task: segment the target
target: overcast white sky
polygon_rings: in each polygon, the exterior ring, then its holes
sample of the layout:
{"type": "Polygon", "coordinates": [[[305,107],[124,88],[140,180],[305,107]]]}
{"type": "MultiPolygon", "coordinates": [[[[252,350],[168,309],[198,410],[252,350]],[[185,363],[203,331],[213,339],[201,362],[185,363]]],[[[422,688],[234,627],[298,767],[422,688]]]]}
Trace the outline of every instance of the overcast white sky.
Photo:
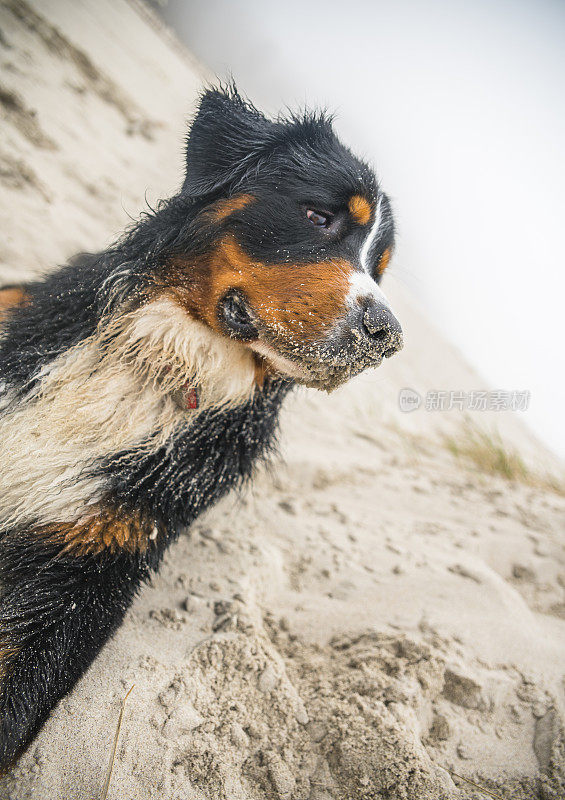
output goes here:
{"type": "Polygon", "coordinates": [[[262,0],[170,0],[163,13],[195,55],[222,78],[231,72],[239,86],[260,108],[272,112],[302,104],[326,105],[339,113],[337,126],[344,140],[374,163],[396,207],[400,233],[394,268],[397,278],[408,284],[420,307],[461,350],[492,388],[529,389],[533,395],[526,421],[551,448],[565,457],[565,236],[565,2],[542,0],[435,0],[431,2],[367,0],[308,2],[300,0],[267,3],[262,0]]]}

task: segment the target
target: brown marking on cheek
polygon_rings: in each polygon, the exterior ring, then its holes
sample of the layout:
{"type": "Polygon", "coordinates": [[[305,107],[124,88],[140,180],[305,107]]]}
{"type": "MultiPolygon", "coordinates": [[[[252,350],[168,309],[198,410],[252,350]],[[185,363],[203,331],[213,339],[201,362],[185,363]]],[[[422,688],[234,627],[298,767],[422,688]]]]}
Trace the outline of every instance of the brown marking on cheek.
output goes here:
{"type": "Polygon", "coordinates": [[[372,213],[372,209],[371,205],[367,199],[360,195],[354,195],[349,199],[348,207],[350,214],[357,223],[364,226],[370,221],[372,213]]]}
{"type": "Polygon", "coordinates": [[[13,287],[0,290],[0,321],[4,320],[12,308],[20,306],[27,302],[28,298],[24,290],[18,287],[13,287]]]}
{"type": "Polygon", "coordinates": [[[43,526],[37,530],[37,535],[45,541],[54,542],[63,545],[63,552],[76,556],[99,555],[105,552],[113,554],[122,550],[132,553],[142,553],[146,551],[151,537],[155,538],[156,532],[154,524],[146,519],[138,512],[131,514],[109,507],[102,507],[97,508],[97,513],[78,521],[56,525],[43,526]]]}
{"type": "Polygon", "coordinates": [[[211,284],[212,271],[211,267],[212,255],[189,262],[181,257],[175,257],[165,264],[155,279],[151,299],[155,299],[164,294],[169,296],[195,319],[209,324],[207,312],[210,304],[211,284]]]}
{"type": "Polygon", "coordinates": [[[326,334],[338,318],[346,313],[345,300],[349,290],[349,280],[354,267],[347,261],[267,265],[253,261],[243,251],[232,236],[228,236],[221,243],[217,259],[218,267],[213,271],[208,323],[218,328],[215,310],[219,301],[230,288],[240,289],[245,295],[255,313],[275,334],[298,341],[310,341],[326,334]]]}
{"type": "Polygon", "coordinates": [[[217,221],[222,221],[234,213],[241,210],[251,203],[255,201],[255,199],[252,195],[246,194],[241,194],[227,199],[221,200],[214,204],[210,210],[214,219],[217,221]]]}
{"type": "Polygon", "coordinates": [[[379,275],[382,275],[386,269],[389,263],[391,256],[391,249],[387,248],[384,252],[378,264],[377,269],[379,275]]]}
{"type": "Polygon", "coordinates": [[[297,341],[311,341],[326,335],[337,319],[346,313],[345,300],[350,287],[350,277],[355,268],[349,261],[327,261],[316,263],[278,264],[268,265],[253,260],[245,253],[232,234],[227,234],[213,251],[190,263],[178,257],[171,260],[157,279],[155,289],[157,293],[165,292],[192,316],[222,334],[226,334],[218,315],[218,304],[230,289],[238,289],[243,292],[257,317],[276,335],[297,341]]]}

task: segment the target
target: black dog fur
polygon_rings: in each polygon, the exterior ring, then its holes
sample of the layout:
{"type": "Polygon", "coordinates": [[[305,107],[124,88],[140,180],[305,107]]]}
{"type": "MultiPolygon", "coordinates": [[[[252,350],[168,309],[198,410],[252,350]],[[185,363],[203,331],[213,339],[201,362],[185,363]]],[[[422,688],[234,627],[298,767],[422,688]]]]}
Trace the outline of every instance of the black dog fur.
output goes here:
{"type": "Polygon", "coordinates": [[[328,118],[320,113],[270,122],[233,89],[205,91],[187,142],[187,174],[180,192],[147,214],[113,247],[96,255],[84,255],[42,281],[22,287],[21,301],[5,307],[0,354],[0,419],[5,496],[0,505],[0,765],[6,769],[33,738],[56,702],[70,690],[120,623],[140,586],[158,566],[167,547],[199,514],[252,475],[255,465],[275,449],[278,414],[285,396],[297,382],[330,387],[398,350],[401,333],[391,313],[378,311],[384,323],[368,322],[367,300],[354,318],[345,296],[374,220],[374,235],[362,258],[370,265],[368,281],[377,285],[393,245],[394,229],[390,205],[369,168],[338,141],[328,118]],[[167,304],[154,307],[180,310],[209,347],[239,347],[243,385],[253,370],[253,383],[235,399],[205,403],[206,391],[190,361],[183,363],[182,322],[171,346],[171,372],[143,312],[165,296],[167,304]],[[102,383],[108,373],[108,399],[119,414],[125,401],[154,417],[154,427],[137,436],[115,426],[125,445],[112,450],[103,438],[97,452],[96,427],[68,436],[57,427],[79,412],[86,420],[98,397],[87,388],[96,375],[102,383]],[[148,338],[147,364],[131,342],[132,326],[143,324],[148,338]],[[121,378],[135,392],[130,399],[112,391],[121,378]],[[86,393],[84,404],[74,400],[69,381],[86,393]],[[62,516],[58,497],[70,497],[68,517],[62,516]],[[182,400],[185,386],[192,386],[191,405],[182,400]],[[29,428],[37,425],[37,448],[35,452],[29,428]],[[361,337],[351,335],[354,324],[364,326],[361,337]],[[167,435],[160,438],[162,419],[167,419],[167,435]],[[159,353],[159,367],[152,368],[152,353],[159,353]],[[300,270],[300,287],[292,276],[300,270]],[[34,473],[36,457],[44,460],[34,473]]]}

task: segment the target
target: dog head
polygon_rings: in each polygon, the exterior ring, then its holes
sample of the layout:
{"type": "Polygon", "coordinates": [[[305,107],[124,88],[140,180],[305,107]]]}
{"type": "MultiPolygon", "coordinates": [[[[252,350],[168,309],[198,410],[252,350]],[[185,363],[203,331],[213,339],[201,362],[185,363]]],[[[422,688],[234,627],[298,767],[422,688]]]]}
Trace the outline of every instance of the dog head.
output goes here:
{"type": "Polygon", "coordinates": [[[232,91],[210,90],[204,94],[188,137],[186,177],[180,196],[195,210],[190,243],[176,245],[165,263],[163,277],[178,303],[193,317],[220,334],[252,350],[268,371],[282,373],[299,383],[329,390],[370,366],[377,366],[401,347],[403,332],[378,284],[389,261],[394,243],[394,224],[389,200],[380,188],[372,171],[338,140],[327,117],[320,113],[271,121],[232,91]]]}

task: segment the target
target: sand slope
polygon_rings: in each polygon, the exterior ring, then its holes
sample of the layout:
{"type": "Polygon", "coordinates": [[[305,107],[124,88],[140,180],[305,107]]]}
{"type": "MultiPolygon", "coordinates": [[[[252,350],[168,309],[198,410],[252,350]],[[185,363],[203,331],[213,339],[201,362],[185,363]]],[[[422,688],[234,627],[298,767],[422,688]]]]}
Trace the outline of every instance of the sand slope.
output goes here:
{"type": "MultiPolygon", "coordinates": [[[[126,707],[109,796],[115,800],[158,798],[185,800],[400,798],[486,798],[455,775],[463,776],[510,799],[565,797],[563,665],[565,661],[564,546],[565,498],[547,489],[510,483],[454,461],[435,430],[437,424],[458,431],[458,413],[401,415],[396,405],[399,387],[474,389],[482,383],[414,309],[392,277],[386,285],[407,331],[407,349],[381,370],[363,376],[329,396],[301,389],[288,402],[281,421],[281,459],[259,473],[252,487],[216,506],[173,546],[160,573],[138,598],[121,629],[70,696],[63,700],[15,771],[0,784],[0,797],[39,800],[99,797],[123,695],[135,683],[126,707]]],[[[142,206],[146,189],[151,202],[175,189],[180,179],[182,130],[202,74],[139,7],[125,2],[41,2],[0,5],[2,66],[0,104],[4,134],[0,147],[1,282],[27,278],[80,250],[104,246],[142,206]]],[[[532,463],[552,461],[511,414],[499,414],[495,420],[532,463]]]]}

